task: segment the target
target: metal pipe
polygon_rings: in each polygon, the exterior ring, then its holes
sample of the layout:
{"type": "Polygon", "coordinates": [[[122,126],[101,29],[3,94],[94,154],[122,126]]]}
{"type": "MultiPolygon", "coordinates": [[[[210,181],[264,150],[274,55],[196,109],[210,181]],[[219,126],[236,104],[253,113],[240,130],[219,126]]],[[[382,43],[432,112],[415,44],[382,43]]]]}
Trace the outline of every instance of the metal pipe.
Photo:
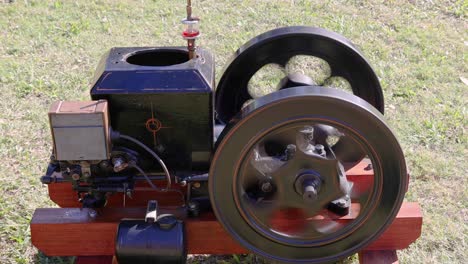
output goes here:
{"type": "Polygon", "coordinates": [[[191,20],[192,16],[192,11],[191,0],[187,0],[187,8],[186,6],[187,14],[187,20],[191,20]]]}

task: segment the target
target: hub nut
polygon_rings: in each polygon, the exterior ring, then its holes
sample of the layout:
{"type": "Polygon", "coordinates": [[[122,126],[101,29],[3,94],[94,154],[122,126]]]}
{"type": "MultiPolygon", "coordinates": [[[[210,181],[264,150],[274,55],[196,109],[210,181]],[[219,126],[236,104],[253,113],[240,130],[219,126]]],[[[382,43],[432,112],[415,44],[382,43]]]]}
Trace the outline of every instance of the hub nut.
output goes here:
{"type": "Polygon", "coordinates": [[[320,175],[316,171],[308,170],[298,175],[295,184],[295,189],[298,194],[302,195],[304,201],[309,203],[313,202],[317,200],[320,189],[322,182],[320,175]]]}
{"type": "Polygon", "coordinates": [[[272,184],[268,181],[263,183],[262,182],[261,189],[262,191],[266,193],[270,192],[274,189],[273,188],[272,184]]]}

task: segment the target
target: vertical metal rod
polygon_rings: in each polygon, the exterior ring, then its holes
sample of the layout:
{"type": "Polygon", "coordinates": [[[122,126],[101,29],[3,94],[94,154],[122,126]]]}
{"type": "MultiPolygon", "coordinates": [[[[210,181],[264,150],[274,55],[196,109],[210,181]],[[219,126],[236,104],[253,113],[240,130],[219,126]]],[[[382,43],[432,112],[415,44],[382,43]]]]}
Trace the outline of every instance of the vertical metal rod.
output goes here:
{"type": "Polygon", "coordinates": [[[186,204],[190,204],[189,203],[191,199],[191,191],[192,183],[190,182],[187,183],[186,200],[186,204]]]}
{"type": "Polygon", "coordinates": [[[196,56],[195,51],[195,39],[189,39],[188,41],[188,45],[189,59],[193,59],[196,56]]]}
{"type": "Polygon", "coordinates": [[[187,20],[190,20],[192,16],[192,13],[191,0],[187,0],[187,20]]]}
{"type": "MultiPolygon", "coordinates": [[[[195,50],[196,50],[195,45],[195,39],[188,39],[187,42],[187,46],[189,54],[189,59],[192,59],[197,56],[196,55],[195,50]]],[[[187,19],[188,21],[193,20],[192,15],[192,5],[191,0],[187,0],[187,19]]]]}

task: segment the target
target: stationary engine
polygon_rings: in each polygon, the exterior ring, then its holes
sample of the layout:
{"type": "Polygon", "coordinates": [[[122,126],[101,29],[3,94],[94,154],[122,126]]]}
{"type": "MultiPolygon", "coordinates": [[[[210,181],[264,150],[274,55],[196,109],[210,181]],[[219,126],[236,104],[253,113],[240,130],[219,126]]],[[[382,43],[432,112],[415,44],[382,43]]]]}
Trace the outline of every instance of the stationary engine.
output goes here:
{"type": "Polygon", "coordinates": [[[160,188],[169,190],[172,181],[183,182],[196,175],[206,183],[213,145],[213,106],[214,62],[211,53],[202,49],[198,49],[197,58],[189,60],[188,51],[182,47],[167,48],[112,48],[99,63],[91,93],[92,101],[83,102],[63,101],[53,104],[49,112],[52,134],[54,141],[54,154],[48,169],[48,174],[42,178],[43,183],[70,181],[85,207],[100,207],[106,204],[107,197],[113,193],[123,193],[131,197],[137,180],[145,180],[151,185],[153,179],[166,179],[167,188],[160,188]]]}
{"type": "Polygon", "coordinates": [[[232,238],[250,251],[275,261],[290,263],[313,263],[334,261],[349,256],[368,245],[383,233],[395,217],[403,201],[408,182],[404,157],[398,142],[383,118],[384,100],[378,79],[368,62],[351,42],[340,35],[320,28],[298,26],[275,29],[255,37],[238,50],[224,72],[215,90],[215,65],[213,56],[209,51],[195,46],[198,18],[192,17],[190,7],[183,36],[187,41],[188,47],[113,48],[105,54],[98,67],[91,89],[91,101],[59,101],[51,106],[49,113],[53,144],[53,154],[46,174],[40,180],[51,187],[68,183],[68,205],[80,206],[98,214],[101,207],[142,207],[149,203],[146,221],[121,221],[116,240],[116,255],[120,263],[161,261],[179,263],[185,260],[185,233],[181,220],[213,211],[219,222],[232,238]],[[288,72],[290,59],[303,55],[317,57],[327,62],[330,68],[328,79],[339,77],[346,80],[352,90],[347,92],[314,80],[302,72],[288,72]],[[254,93],[248,88],[252,78],[263,66],[273,64],[282,69],[284,75],[273,92],[260,95],[254,93]],[[158,206],[174,206],[182,213],[158,217],[158,206]],[[350,173],[357,166],[364,174],[350,173]],[[134,230],[146,230],[145,237],[134,230]]]}

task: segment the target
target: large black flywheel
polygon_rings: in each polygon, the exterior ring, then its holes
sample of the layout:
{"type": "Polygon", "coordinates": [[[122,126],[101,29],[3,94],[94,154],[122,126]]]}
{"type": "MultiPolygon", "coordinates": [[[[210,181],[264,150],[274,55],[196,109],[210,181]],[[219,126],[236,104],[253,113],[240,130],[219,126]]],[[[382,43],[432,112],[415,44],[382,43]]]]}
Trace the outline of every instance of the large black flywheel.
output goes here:
{"type": "Polygon", "coordinates": [[[261,97],[249,104],[233,119],[220,137],[210,170],[209,183],[210,199],[218,220],[229,233],[242,245],[253,252],[274,261],[290,263],[319,263],[336,261],[357,252],[378,237],[391,223],[400,208],[407,186],[407,174],[403,153],[395,137],[384,121],[381,113],[363,99],[340,90],[315,86],[304,86],[281,90],[261,97]],[[333,146],[346,138],[348,146],[365,154],[362,162],[367,162],[372,175],[364,181],[356,177],[347,177],[346,172],[349,162],[334,153],[333,146]]]}

